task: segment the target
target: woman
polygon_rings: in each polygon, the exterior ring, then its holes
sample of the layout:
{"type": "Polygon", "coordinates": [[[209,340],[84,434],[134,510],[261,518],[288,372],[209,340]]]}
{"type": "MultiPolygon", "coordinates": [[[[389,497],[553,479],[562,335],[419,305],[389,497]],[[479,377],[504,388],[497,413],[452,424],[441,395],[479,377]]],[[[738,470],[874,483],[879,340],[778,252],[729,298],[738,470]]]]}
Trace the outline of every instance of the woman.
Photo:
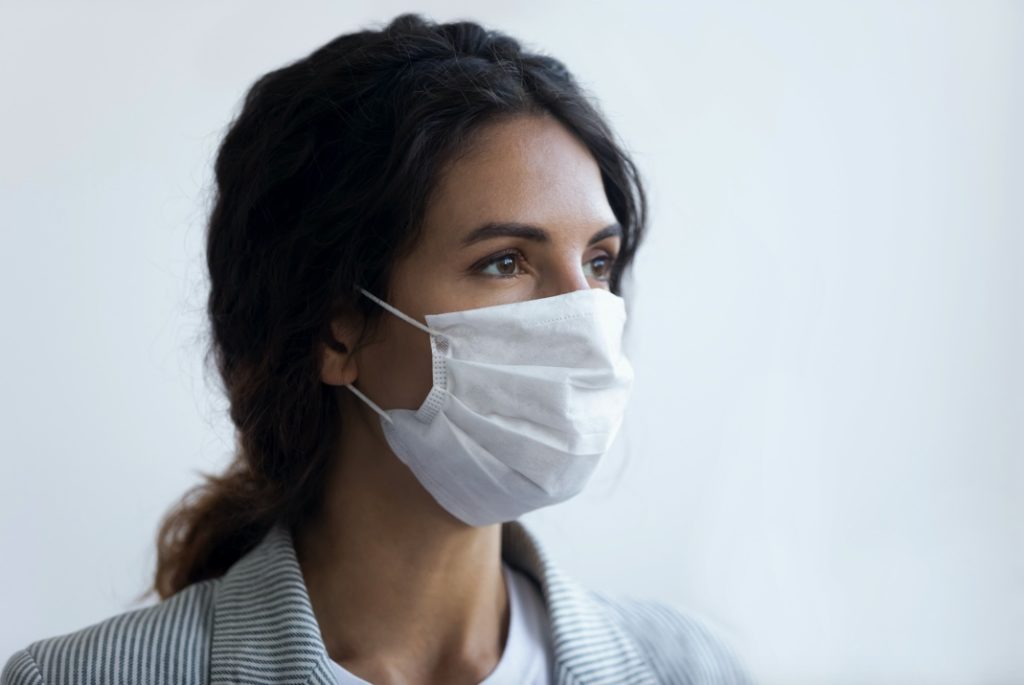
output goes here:
{"type": "Polygon", "coordinates": [[[747,677],[727,648],[700,624],[662,603],[616,598],[584,589],[562,573],[517,517],[579,493],[619,428],[633,373],[620,348],[625,310],[618,291],[643,234],[645,206],[638,173],[591,102],[559,61],[523,50],[514,39],[468,22],[436,24],[406,13],[381,30],[342,35],[300,61],[265,75],[254,84],[219,150],[207,248],[213,354],[228,395],[239,448],[230,469],[188,493],[162,523],[154,588],[163,601],[75,632],[33,643],[9,658],[2,683],[652,683],[745,683],[747,677]]]}

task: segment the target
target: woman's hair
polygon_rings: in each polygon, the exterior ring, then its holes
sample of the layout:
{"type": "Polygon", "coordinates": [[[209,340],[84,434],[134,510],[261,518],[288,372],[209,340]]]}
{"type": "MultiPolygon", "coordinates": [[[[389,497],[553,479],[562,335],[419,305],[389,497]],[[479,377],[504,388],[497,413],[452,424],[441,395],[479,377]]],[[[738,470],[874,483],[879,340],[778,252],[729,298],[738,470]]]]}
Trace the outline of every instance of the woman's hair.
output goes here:
{"type": "Polygon", "coordinates": [[[560,60],[525,50],[515,38],[468,21],[436,23],[415,14],[402,14],[382,28],[341,35],[302,59],[262,76],[251,87],[220,145],[215,164],[215,193],[207,233],[207,260],[210,282],[207,311],[212,334],[207,359],[212,355],[229,400],[237,451],[226,470],[191,488],[166,515],[159,529],[154,590],[164,599],[195,582],[221,575],[278,521],[293,525],[317,509],[341,422],[336,388],[320,382],[320,346],[336,346],[329,323],[344,312],[356,312],[370,325],[380,313],[356,296],[359,285],[387,299],[391,265],[414,246],[428,201],[442,169],[467,150],[475,130],[505,117],[527,114],[552,115],[583,143],[597,162],[609,204],[623,229],[620,251],[609,285],[617,293],[643,233],[647,205],[638,172],[599,111],[560,60]]]}

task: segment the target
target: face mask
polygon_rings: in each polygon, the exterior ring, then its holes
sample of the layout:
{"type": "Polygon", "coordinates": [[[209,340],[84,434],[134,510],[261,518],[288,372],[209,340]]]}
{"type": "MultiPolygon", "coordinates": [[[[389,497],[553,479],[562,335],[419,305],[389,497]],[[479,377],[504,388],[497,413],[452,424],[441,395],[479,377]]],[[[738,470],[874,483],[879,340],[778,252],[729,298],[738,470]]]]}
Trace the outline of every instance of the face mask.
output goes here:
{"type": "Polygon", "coordinates": [[[564,501],[581,491],[620,428],[634,373],[622,350],[622,334],[626,317],[623,299],[604,289],[592,288],[544,298],[426,316],[426,326],[361,288],[363,294],[396,316],[430,335],[434,385],[419,409],[381,409],[353,385],[346,386],[380,415],[384,436],[395,454],[449,513],[470,525],[479,526],[512,520],[529,511],[564,501]]]}

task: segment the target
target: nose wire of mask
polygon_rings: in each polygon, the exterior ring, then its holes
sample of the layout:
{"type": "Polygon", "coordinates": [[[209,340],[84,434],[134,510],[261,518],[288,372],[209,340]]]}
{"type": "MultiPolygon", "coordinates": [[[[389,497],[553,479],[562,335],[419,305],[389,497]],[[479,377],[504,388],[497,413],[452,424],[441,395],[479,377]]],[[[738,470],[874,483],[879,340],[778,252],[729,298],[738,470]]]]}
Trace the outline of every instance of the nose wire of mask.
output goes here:
{"type": "MultiPolygon", "coordinates": [[[[377,297],[365,289],[360,287],[360,290],[366,297],[394,315],[430,335],[434,336],[443,337],[440,333],[423,324],[412,317],[402,312],[385,301],[377,297]]],[[[352,384],[346,384],[345,386],[364,402],[384,420],[389,423],[393,422],[392,418],[387,414],[387,412],[374,402],[360,390],[352,384]]]]}

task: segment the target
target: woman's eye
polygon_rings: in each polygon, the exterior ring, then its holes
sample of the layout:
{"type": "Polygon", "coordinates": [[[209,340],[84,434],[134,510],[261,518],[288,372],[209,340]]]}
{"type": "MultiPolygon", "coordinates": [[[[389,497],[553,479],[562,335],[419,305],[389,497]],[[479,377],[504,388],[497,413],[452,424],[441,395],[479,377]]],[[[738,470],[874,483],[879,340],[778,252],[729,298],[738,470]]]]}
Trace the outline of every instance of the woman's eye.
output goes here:
{"type": "Polygon", "coordinates": [[[584,265],[588,272],[587,276],[596,280],[602,281],[606,281],[610,279],[614,259],[607,255],[602,255],[591,260],[584,265]]]}
{"type": "Polygon", "coordinates": [[[520,261],[521,257],[515,253],[506,253],[491,260],[484,265],[480,272],[487,275],[501,277],[514,277],[522,272],[520,261]]]}

